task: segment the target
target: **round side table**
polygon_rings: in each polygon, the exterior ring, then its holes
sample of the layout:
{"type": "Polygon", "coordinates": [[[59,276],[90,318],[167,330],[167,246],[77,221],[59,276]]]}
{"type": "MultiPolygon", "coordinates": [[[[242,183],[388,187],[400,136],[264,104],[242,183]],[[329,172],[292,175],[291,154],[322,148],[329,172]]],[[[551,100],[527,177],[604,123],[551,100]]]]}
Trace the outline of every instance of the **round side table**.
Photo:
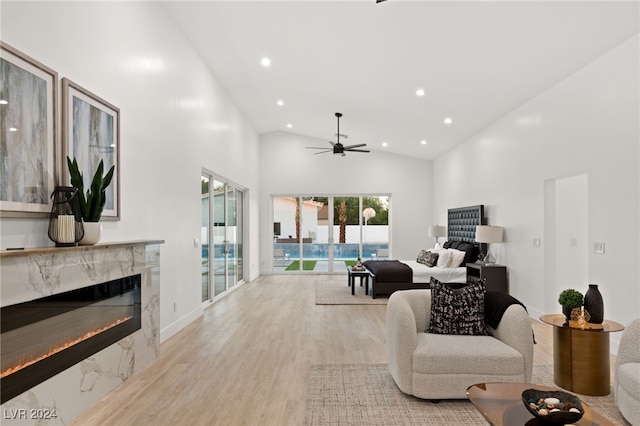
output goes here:
{"type": "Polygon", "coordinates": [[[553,326],[554,383],[563,389],[585,395],[603,396],[609,394],[611,386],[610,377],[610,354],[609,333],[623,330],[624,326],[617,322],[606,320],[601,324],[593,324],[587,323],[583,330],[574,320],[567,324],[564,314],[548,314],[540,317],[540,321],[553,326]]]}

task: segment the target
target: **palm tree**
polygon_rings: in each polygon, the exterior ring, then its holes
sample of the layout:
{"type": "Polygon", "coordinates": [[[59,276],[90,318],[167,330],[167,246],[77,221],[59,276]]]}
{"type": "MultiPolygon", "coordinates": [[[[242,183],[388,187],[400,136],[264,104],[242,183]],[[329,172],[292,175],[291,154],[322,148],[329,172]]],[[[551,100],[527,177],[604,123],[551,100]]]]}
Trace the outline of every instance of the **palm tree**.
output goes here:
{"type": "Polygon", "coordinates": [[[346,235],[347,213],[346,202],[343,198],[340,205],[339,216],[339,227],[340,225],[339,234],[340,232],[339,239],[339,243],[343,244],[346,243],[346,235]]]}
{"type": "Polygon", "coordinates": [[[295,216],[296,236],[296,243],[299,243],[300,241],[301,226],[300,223],[300,200],[296,198],[296,211],[295,216]]]}

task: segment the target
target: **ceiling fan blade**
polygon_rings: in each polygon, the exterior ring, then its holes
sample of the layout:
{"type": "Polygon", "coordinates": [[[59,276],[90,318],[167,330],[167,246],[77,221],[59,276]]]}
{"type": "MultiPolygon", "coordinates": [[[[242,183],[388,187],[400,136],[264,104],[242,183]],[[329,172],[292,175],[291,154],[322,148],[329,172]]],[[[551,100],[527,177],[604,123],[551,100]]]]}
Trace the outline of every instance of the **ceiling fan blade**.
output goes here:
{"type": "Polygon", "coordinates": [[[345,147],[345,151],[354,152],[360,152],[367,153],[371,152],[369,150],[353,149],[346,149],[345,147]]]}
{"type": "Polygon", "coordinates": [[[309,149],[319,149],[326,150],[330,148],[325,147],[310,147],[308,146],[304,148],[309,149]]]}
{"type": "Polygon", "coordinates": [[[316,155],[324,153],[333,152],[333,149],[324,149],[326,150],[314,153],[314,155],[316,155]]]}
{"type": "Polygon", "coordinates": [[[344,146],[344,149],[348,149],[362,147],[367,145],[363,143],[359,144],[352,145],[346,146],[344,146]]]}

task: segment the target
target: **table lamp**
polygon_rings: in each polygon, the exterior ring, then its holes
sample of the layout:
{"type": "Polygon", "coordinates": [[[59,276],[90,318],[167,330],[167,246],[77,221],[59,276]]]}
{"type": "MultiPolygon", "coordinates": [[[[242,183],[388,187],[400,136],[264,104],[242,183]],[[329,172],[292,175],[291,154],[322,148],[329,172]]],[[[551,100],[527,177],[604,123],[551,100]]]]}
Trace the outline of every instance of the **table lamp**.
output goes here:
{"type": "Polygon", "coordinates": [[[439,237],[445,237],[446,235],[446,226],[433,225],[428,227],[428,236],[431,237],[435,237],[436,239],[436,244],[439,243],[439,237]]]}
{"type": "Polygon", "coordinates": [[[499,243],[503,241],[504,227],[481,225],[476,227],[475,239],[477,243],[481,243],[481,260],[487,265],[491,265],[495,264],[495,257],[488,251],[488,244],[493,243],[499,243]],[[486,251],[482,250],[482,245],[486,244],[486,251]]]}

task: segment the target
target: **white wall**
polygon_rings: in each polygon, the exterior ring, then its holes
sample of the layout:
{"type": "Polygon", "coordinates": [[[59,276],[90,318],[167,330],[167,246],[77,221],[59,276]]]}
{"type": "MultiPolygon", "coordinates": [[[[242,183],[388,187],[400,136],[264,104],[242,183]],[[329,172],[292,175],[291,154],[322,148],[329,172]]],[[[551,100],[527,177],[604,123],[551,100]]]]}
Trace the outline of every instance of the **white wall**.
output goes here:
{"type": "MultiPolygon", "coordinates": [[[[2,40],[57,71],[60,78],[66,77],[121,108],[121,221],[103,223],[102,242],[142,239],[162,239],[161,325],[163,340],[200,314],[200,248],[194,247],[194,239],[200,238],[200,175],[203,167],[248,188],[250,216],[246,231],[252,250],[248,254],[249,276],[258,276],[258,250],[258,137],[251,125],[237,109],[210,72],[157,3],[143,2],[14,2],[2,1],[2,40]]],[[[1,219],[1,248],[16,246],[35,247],[53,245],[46,236],[46,220],[1,219]]]]}
{"type": "Polygon", "coordinates": [[[313,155],[313,151],[307,150],[304,146],[322,146],[326,141],[286,132],[277,132],[260,136],[260,207],[262,214],[260,220],[260,235],[261,273],[270,274],[272,216],[271,197],[275,195],[381,195],[390,194],[390,246],[394,259],[414,259],[421,249],[433,244],[433,238],[427,237],[427,227],[432,224],[432,162],[374,151],[368,154],[350,153],[344,157],[331,154],[313,155]]]}
{"type": "MultiPolygon", "coordinates": [[[[589,281],[588,257],[589,253],[588,224],[588,176],[583,174],[577,176],[561,178],[554,180],[556,188],[555,193],[555,222],[553,226],[555,230],[556,275],[555,280],[555,290],[553,294],[558,294],[563,290],[569,288],[579,289],[584,294],[584,283],[589,281]]],[[[554,241],[547,241],[547,246],[554,243],[554,241]]]]}
{"type": "MultiPolygon", "coordinates": [[[[541,313],[559,312],[556,289],[548,287],[545,281],[545,250],[553,250],[545,235],[554,235],[545,231],[545,181],[584,174],[588,175],[588,282],[583,282],[579,290],[586,292],[589,283],[597,283],[604,297],[606,318],[624,323],[640,315],[640,275],[638,271],[640,228],[638,223],[640,198],[639,173],[639,39],[636,35],[574,74],[516,109],[454,150],[434,162],[436,220],[444,223],[446,208],[484,203],[490,224],[505,226],[505,243],[492,245],[508,268],[512,294],[522,300],[534,317],[541,313]],[[606,242],[606,254],[595,254],[592,249],[592,242],[606,242]],[[543,238],[541,248],[535,248],[532,241],[536,238],[543,238]]],[[[615,334],[612,341],[620,338],[615,334]]]]}

